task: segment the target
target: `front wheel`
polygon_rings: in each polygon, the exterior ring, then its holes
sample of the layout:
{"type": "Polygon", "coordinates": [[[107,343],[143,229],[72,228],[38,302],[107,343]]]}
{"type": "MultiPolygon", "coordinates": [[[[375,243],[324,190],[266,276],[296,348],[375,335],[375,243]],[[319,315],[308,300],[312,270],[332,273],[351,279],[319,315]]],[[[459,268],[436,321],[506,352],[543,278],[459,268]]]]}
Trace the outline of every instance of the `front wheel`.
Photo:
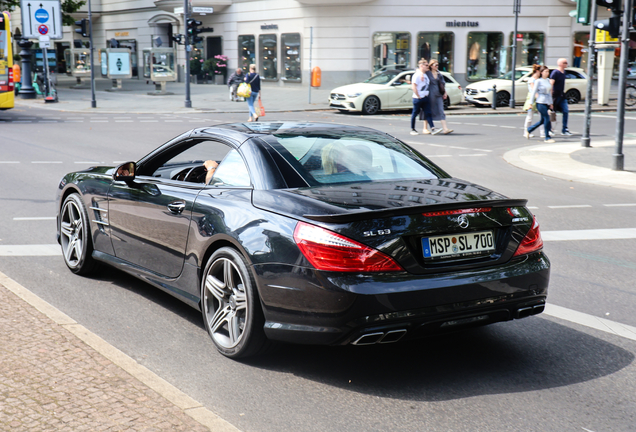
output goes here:
{"type": "Polygon", "coordinates": [[[76,192],[68,196],[63,203],[59,219],[60,227],[60,239],[64,260],[69,269],[74,273],[83,275],[91,272],[95,268],[96,263],[92,257],[93,246],[91,238],[90,227],[88,218],[86,208],[81,198],[76,192]]]}
{"type": "Polygon", "coordinates": [[[496,93],[496,102],[498,107],[508,107],[510,103],[510,94],[505,91],[501,91],[496,93]]]}
{"type": "Polygon", "coordinates": [[[450,106],[451,105],[450,98],[448,95],[444,100],[443,98],[443,104],[444,110],[447,110],[450,106]]]}
{"type": "Polygon", "coordinates": [[[567,100],[569,105],[574,104],[576,104],[580,102],[581,98],[579,91],[574,89],[570,89],[572,90],[567,91],[565,95],[565,97],[567,100]]]}
{"type": "Polygon", "coordinates": [[[636,86],[630,85],[628,85],[626,89],[625,101],[625,105],[630,106],[634,106],[636,103],[636,86]]]}
{"type": "Polygon", "coordinates": [[[362,108],[362,114],[373,115],[380,111],[380,100],[375,96],[369,96],[364,100],[362,108]]]}
{"type": "Polygon", "coordinates": [[[201,308],[206,329],[216,347],[220,353],[230,358],[238,358],[245,357],[259,353],[265,348],[268,342],[263,330],[264,318],[259,302],[254,279],[243,256],[234,249],[225,247],[216,251],[210,258],[206,266],[201,286],[201,308]]]}

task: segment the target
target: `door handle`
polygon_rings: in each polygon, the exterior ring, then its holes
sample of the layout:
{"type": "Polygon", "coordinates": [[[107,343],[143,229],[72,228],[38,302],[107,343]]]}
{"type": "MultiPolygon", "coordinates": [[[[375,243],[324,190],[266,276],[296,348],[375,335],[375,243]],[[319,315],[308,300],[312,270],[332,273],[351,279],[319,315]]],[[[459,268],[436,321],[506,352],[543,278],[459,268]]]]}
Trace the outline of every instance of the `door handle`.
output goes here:
{"type": "Polygon", "coordinates": [[[185,209],[186,205],[184,202],[180,201],[176,201],[167,205],[167,206],[170,211],[171,212],[175,214],[181,214],[181,212],[185,209]]]}

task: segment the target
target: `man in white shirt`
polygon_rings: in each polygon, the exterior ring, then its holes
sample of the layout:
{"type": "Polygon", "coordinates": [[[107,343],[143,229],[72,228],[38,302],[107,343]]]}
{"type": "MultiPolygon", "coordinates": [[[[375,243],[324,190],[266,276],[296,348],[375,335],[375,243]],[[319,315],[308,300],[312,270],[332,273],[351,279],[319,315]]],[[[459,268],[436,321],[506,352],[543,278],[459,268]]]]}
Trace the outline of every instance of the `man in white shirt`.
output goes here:
{"type": "Polygon", "coordinates": [[[413,108],[411,120],[411,135],[419,135],[415,128],[416,117],[422,109],[430,126],[430,132],[425,125],[423,133],[428,134],[432,133],[435,134],[441,132],[441,128],[439,131],[434,131],[433,123],[431,117],[428,98],[429,92],[429,80],[426,74],[429,68],[428,60],[422,59],[418,62],[418,70],[414,73],[412,78],[413,100],[413,108]]]}

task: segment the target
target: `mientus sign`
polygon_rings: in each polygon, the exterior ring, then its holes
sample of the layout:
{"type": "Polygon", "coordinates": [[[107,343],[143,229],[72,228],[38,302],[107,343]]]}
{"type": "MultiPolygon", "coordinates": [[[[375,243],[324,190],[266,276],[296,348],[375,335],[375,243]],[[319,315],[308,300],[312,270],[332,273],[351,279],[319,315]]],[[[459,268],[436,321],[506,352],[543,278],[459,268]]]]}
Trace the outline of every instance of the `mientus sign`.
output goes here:
{"type": "Polygon", "coordinates": [[[452,21],[447,21],[446,23],[446,27],[478,27],[480,22],[476,21],[460,21],[454,20],[452,21]]]}

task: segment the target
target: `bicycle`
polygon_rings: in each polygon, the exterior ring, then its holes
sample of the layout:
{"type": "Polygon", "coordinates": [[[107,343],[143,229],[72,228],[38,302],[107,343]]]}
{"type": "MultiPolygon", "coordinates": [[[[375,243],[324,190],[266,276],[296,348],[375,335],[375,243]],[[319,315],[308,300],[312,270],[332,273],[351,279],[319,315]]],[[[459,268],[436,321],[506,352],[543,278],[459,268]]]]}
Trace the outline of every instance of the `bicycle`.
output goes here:
{"type": "Polygon", "coordinates": [[[625,105],[628,106],[632,106],[636,104],[636,85],[632,84],[627,84],[626,88],[625,99],[625,105]]]}

